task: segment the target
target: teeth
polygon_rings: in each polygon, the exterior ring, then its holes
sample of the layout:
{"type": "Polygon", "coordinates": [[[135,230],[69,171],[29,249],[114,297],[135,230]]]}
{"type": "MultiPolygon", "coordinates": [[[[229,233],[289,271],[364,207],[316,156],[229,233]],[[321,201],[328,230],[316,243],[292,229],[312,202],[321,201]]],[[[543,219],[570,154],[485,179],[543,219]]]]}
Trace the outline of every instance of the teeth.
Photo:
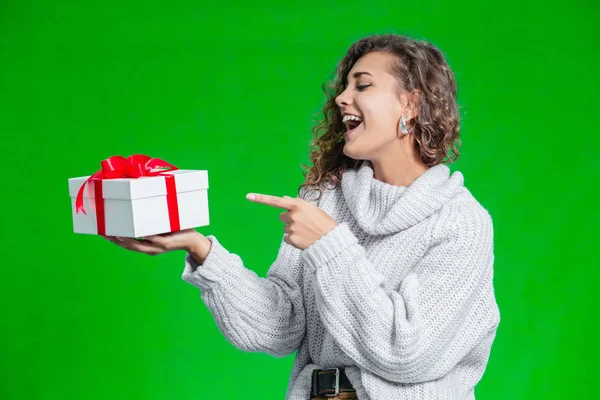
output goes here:
{"type": "Polygon", "coordinates": [[[362,118],[354,115],[345,115],[343,118],[343,122],[348,122],[346,121],[350,120],[362,121],[362,118]]]}

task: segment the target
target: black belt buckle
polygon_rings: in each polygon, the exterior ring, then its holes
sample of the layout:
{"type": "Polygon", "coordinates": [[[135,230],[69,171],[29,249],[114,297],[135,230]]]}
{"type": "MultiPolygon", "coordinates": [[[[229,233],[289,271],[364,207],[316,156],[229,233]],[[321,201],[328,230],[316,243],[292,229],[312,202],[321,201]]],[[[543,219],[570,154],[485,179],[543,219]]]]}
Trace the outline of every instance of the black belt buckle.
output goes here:
{"type": "Polygon", "coordinates": [[[340,373],[339,368],[333,368],[324,370],[319,369],[313,370],[312,377],[312,391],[311,396],[315,397],[322,396],[332,397],[339,395],[339,387],[340,373]]]}

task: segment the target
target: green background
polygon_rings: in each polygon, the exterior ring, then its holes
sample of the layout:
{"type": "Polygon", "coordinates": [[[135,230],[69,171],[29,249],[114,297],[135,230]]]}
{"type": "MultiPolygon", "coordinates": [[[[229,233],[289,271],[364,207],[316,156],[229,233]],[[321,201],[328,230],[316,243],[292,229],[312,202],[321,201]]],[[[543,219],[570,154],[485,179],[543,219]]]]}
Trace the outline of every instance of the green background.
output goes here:
{"type": "Polygon", "coordinates": [[[585,399],[594,397],[598,359],[598,218],[596,212],[599,163],[597,114],[598,70],[598,7],[592,1],[418,2],[282,2],[202,4],[198,1],[70,2],[18,0],[0,3],[0,130],[4,171],[2,181],[2,304],[0,392],[1,399],[283,399],[294,355],[283,358],[239,351],[226,341],[200,298],[200,290],[181,280],[184,252],[151,257],[127,251],[96,236],[73,234],[67,178],[94,173],[104,157],[142,153],[162,158],[184,169],[208,169],[211,225],[197,230],[213,235],[263,277],[276,255],[283,232],[278,210],[246,201],[246,192],[294,196],[303,180],[299,164],[308,162],[309,131],[325,100],[321,88],[353,41],[372,33],[398,33],[431,41],[445,53],[458,81],[463,143],[460,160],[450,168],[464,173],[466,186],[493,216],[495,231],[495,288],[502,319],[485,375],[476,389],[477,399],[585,399]]]}

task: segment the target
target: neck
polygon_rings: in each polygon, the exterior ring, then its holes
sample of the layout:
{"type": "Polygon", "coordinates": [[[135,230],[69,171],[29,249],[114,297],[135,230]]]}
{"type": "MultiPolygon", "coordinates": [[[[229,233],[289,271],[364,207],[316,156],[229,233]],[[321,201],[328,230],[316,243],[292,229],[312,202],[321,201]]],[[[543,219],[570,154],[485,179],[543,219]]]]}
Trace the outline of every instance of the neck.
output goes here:
{"type": "Polygon", "coordinates": [[[393,185],[407,187],[426,171],[430,168],[419,160],[407,158],[406,156],[399,156],[396,154],[392,157],[386,157],[370,160],[373,170],[375,179],[393,185]]]}

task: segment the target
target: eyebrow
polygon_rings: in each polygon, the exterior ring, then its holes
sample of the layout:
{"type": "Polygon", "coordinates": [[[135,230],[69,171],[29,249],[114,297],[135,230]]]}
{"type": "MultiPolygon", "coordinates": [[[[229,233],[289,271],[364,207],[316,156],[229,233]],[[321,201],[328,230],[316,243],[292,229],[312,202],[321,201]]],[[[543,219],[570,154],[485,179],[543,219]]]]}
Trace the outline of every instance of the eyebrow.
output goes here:
{"type": "Polygon", "coordinates": [[[356,72],[353,74],[353,78],[355,78],[355,79],[359,77],[364,74],[372,76],[373,75],[368,72],[356,72]]]}

